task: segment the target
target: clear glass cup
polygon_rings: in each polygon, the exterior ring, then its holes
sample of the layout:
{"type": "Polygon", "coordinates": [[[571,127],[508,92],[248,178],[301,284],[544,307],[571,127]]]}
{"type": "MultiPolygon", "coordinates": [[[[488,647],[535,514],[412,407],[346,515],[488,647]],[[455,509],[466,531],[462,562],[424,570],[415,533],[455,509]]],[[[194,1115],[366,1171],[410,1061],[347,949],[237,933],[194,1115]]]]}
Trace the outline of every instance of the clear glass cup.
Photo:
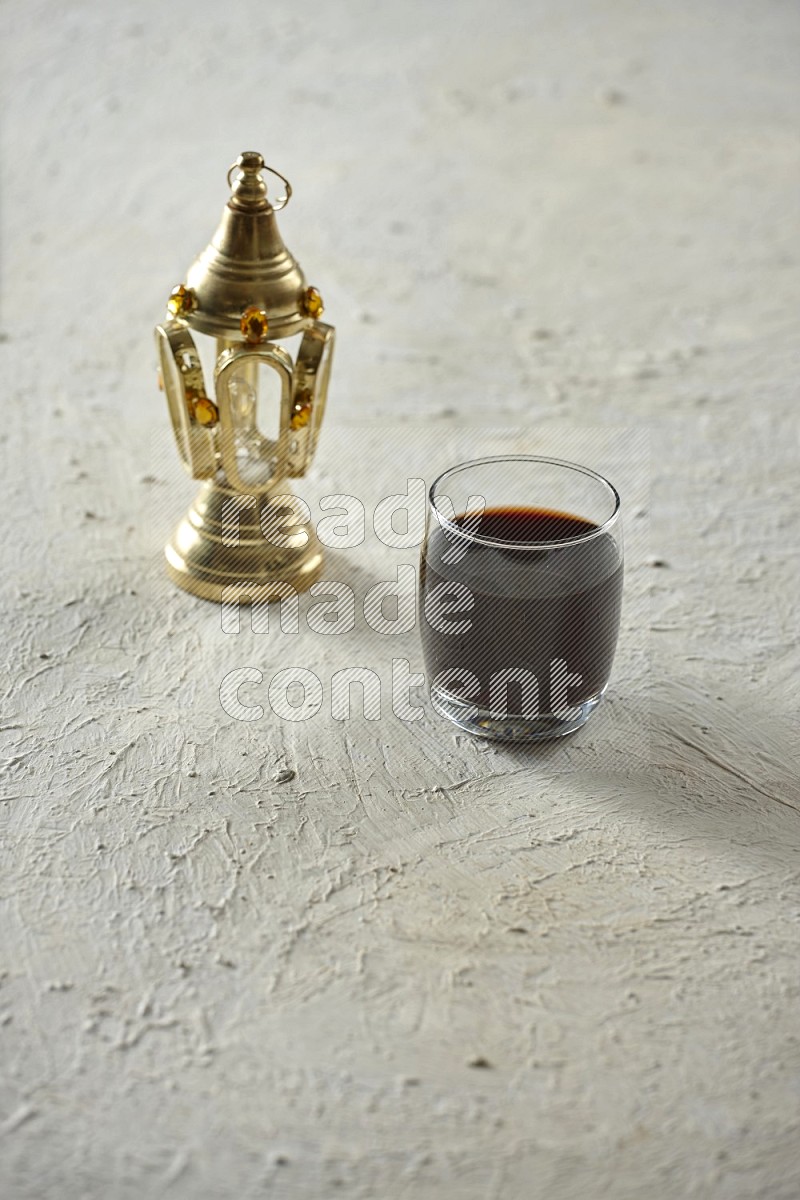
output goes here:
{"type": "Polygon", "coordinates": [[[470,733],[501,740],[535,740],[559,737],[580,728],[601,702],[609,680],[618,635],[623,577],[623,547],[619,496],[613,485],[590,469],[557,459],[518,455],[480,459],[443,471],[430,487],[425,540],[421,549],[420,602],[422,644],[432,703],[439,713],[470,733]]]}

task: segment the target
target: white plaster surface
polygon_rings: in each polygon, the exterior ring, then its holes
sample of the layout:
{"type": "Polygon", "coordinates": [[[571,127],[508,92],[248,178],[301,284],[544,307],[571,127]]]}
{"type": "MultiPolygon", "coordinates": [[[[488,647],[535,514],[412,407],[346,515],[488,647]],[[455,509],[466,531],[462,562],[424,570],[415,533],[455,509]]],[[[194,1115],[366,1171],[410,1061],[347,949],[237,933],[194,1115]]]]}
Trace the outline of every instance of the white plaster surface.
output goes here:
{"type": "MultiPolygon", "coordinates": [[[[792,1200],[800,1194],[798,654],[798,78],[800,11],[782,0],[528,3],[154,4],[6,0],[2,7],[3,644],[0,1031],[0,1193],[4,1200],[253,1200],[264,1195],[302,1200],[570,1200],[574,1197],[792,1200]],[[217,225],[229,162],[246,149],[260,149],[296,186],[281,231],[326,299],[340,338],[328,419],[304,498],[353,491],[368,504],[461,458],[508,448],[576,457],[614,476],[627,506],[628,567],[623,635],[608,702],[584,731],[548,749],[497,748],[455,733],[429,710],[412,726],[391,715],[387,674],[392,656],[422,667],[416,636],[289,634],[222,634],[219,610],[173,590],[162,575],[161,544],[190,498],[155,385],[151,331],[168,293],[217,225]],[[327,703],[313,720],[236,722],[220,709],[219,681],[233,667],[258,666],[266,682],[283,667],[374,666],[388,687],[381,721],[333,721],[327,703]]],[[[414,556],[371,539],[328,558],[327,578],[349,581],[358,595],[414,556]]]]}

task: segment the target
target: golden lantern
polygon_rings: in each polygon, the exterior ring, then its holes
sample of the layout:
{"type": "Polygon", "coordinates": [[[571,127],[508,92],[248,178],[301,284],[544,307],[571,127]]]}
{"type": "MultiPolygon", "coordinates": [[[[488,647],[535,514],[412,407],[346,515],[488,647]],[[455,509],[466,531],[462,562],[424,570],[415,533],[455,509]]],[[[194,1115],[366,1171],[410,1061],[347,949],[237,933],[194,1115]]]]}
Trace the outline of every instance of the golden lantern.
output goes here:
{"type": "Polygon", "coordinates": [[[308,509],[291,494],[286,480],[303,476],[315,452],[325,407],[334,342],[334,329],[320,320],[324,305],[318,289],[308,286],[302,270],[281,239],[275,215],[291,198],[291,185],[256,152],[244,152],[227,173],[231,194],[213,239],[168,298],[166,320],[155,328],[161,378],[181,459],[191,477],[204,481],[197,497],[165,548],[168,574],[181,588],[207,599],[252,601],[286,596],[288,589],[305,590],[320,577],[322,550],[307,520],[308,509]],[[270,201],[263,173],[275,174],[286,186],[283,197],[270,201]],[[213,375],[213,388],[208,385],[204,357],[213,375]]]}

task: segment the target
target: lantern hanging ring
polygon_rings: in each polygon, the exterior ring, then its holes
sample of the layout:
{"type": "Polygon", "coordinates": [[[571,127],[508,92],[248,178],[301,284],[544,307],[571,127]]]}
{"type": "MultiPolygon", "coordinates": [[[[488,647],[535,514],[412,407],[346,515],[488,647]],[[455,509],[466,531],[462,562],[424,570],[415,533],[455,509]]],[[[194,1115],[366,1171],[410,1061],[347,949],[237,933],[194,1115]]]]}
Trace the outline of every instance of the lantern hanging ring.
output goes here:
{"type": "MultiPolygon", "coordinates": [[[[285,187],[285,194],[274,201],[270,201],[272,209],[277,212],[287,205],[292,195],[292,188],[288,179],[275,169],[264,163],[263,158],[257,168],[259,174],[263,171],[267,172],[281,180],[285,187]]],[[[235,171],[245,174],[244,165],[240,159],[229,167],[227,175],[228,186],[232,187],[232,177],[235,171]]]]}

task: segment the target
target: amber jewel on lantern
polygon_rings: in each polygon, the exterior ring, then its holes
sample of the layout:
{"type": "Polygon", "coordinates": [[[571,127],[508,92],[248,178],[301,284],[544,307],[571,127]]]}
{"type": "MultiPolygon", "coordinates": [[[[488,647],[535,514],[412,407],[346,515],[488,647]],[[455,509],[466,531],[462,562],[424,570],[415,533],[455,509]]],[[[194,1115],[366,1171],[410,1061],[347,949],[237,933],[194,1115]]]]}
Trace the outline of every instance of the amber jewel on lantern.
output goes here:
{"type": "Polygon", "coordinates": [[[182,284],[173,289],[168,300],[167,305],[168,311],[175,316],[182,316],[190,313],[197,308],[197,300],[194,291],[182,284]]]}
{"type": "Polygon", "coordinates": [[[307,389],[304,389],[297,394],[293,407],[290,423],[292,429],[297,430],[305,427],[308,423],[310,419],[312,408],[311,395],[307,389]]]}
{"type": "Polygon", "coordinates": [[[217,407],[205,394],[194,388],[188,387],[186,391],[186,400],[191,415],[201,426],[212,426],[217,423],[219,415],[217,407]]]}
{"type": "Polygon", "coordinates": [[[199,398],[195,403],[194,408],[194,415],[199,424],[206,426],[213,426],[218,420],[218,410],[216,406],[209,398],[204,396],[199,398]]]}
{"type": "Polygon", "coordinates": [[[249,306],[242,314],[240,324],[242,334],[249,343],[256,344],[263,340],[268,330],[268,321],[267,314],[255,306],[249,306]]]}
{"type": "Polygon", "coordinates": [[[324,306],[321,294],[317,288],[310,286],[304,290],[302,297],[302,308],[305,314],[310,317],[315,318],[319,317],[324,311],[324,306]]]}

